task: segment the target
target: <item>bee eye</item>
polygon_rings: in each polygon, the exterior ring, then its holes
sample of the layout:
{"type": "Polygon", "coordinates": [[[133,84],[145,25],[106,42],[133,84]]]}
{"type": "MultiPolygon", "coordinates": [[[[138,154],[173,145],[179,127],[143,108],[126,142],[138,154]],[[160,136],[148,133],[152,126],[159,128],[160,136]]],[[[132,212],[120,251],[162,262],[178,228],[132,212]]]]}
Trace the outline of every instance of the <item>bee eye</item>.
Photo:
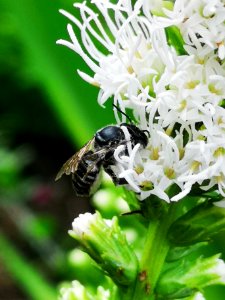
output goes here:
{"type": "Polygon", "coordinates": [[[116,126],[107,126],[96,133],[95,137],[95,141],[98,146],[105,146],[110,144],[111,143],[121,140],[124,136],[123,132],[120,127],[116,126]]]}

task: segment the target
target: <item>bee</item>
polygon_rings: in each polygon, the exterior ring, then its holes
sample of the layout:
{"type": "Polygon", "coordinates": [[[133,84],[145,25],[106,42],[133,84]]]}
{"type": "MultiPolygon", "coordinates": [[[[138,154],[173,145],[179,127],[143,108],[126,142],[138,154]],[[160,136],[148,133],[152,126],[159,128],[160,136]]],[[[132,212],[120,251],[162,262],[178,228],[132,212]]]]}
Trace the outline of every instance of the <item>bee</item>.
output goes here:
{"type": "MultiPolygon", "coordinates": [[[[75,192],[77,196],[90,196],[96,188],[96,184],[98,181],[101,167],[109,174],[115,184],[118,185],[127,184],[126,180],[122,178],[121,179],[117,178],[111,167],[116,163],[114,156],[114,153],[117,147],[121,145],[125,146],[124,153],[129,153],[126,146],[128,142],[121,127],[126,127],[130,135],[130,140],[132,147],[139,143],[144,149],[147,145],[148,137],[147,139],[146,130],[142,130],[133,124],[123,123],[119,125],[110,125],[98,130],[92,139],[88,142],[63,165],[56,177],[56,181],[64,174],[68,175],[72,174],[72,181],[75,192]]],[[[127,116],[130,122],[133,123],[128,116],[127,116]]],[[[122,114],[123,113],[116,107],[122,114]]]]}

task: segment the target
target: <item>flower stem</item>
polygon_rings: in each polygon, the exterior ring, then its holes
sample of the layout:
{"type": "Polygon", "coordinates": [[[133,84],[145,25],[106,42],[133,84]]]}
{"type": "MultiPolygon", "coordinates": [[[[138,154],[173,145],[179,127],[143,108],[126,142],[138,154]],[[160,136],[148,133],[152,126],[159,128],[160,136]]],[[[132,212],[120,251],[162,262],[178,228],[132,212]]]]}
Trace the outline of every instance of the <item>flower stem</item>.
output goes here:
{"type": "Polygon", "coordinates": [[[170,204],[167,213],[160,219],[150,221],[145,244],[140,263],[139,273],[137,277],[136,284],[133,293],[132,300],[155,300],[154,291],[155,287],[169,249],[169,244],[167,238],[167,233],[170,226],[174,220],[175,216],[176,208],[176,204],[170,204]]]}

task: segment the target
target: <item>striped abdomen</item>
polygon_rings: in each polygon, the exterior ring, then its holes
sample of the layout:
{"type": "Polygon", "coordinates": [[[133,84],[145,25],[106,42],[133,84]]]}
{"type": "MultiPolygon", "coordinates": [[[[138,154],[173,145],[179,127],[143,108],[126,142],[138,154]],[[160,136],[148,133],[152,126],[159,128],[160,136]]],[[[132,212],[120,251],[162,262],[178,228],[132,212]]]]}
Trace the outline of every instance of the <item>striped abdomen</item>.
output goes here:
{"type": "Polygon", "coordinates": [[[91,160],[89,155],[85,156],[84,154],[84,156],[80,161],[77,168],[76,172],[72,174],[72,182],[77,196],[87,196],[91,194],[92,192],[92,188],[94,187],[99,175],[101,164],[100,162],[96,163],[91,160]],[[88,171],[89,167],[91,169],[88,171]]]}

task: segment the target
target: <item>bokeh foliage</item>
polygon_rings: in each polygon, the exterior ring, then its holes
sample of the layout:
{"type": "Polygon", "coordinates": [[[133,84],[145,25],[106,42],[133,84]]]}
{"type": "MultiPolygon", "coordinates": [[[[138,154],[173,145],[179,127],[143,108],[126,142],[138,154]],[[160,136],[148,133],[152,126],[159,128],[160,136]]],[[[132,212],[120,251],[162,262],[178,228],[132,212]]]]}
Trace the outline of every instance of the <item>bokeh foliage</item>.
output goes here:
{"type": "MultiPolygon", "coordinates": [[[[45,140],[40,138],[40,143],[44,143],[48,137],[55,138],[61,136],[60,141],[72,145],[70,151],[74,151],[89,140],[98,129],[113,122],[113,114],[110,104],[105,110],[96,104],[98,89],[90,86],[81,79],[76,72],[77,68],[88,72],[87,67],[79,57],[65,48],[56,45],[56,39],[67,38],[66,27],[67,21],[58,11],[61,7],[72,10],[72,1],[40,1],[32,0],[12,1],[0,0],[0,35],[1,39],[0,48],[0,70],[2,94],[0,104],[1,109],[0,132],[1,139],[0,146],[0,207],[1,227],[0,260],[23,292],[30,299],[56,299],[57,280],[65,275],[65,279],[74,277],[74,271],[70,269],[65,257],[66,251],[63,247],[68,248],[68,242],[61,237],[62,231],[57,234],[56,220],[47,213],[36,213],[30,205],[31,198],[40,194],[46,198],[49,192],[39,188],[40,182],[43,186],[43,178],[53,172],[48,180],[54,182],[55,173],[45,166],[44,174],[28,175],[22,171],[28,164],[28,170],[35,161],[37,153],[31,153],[29,141],[24,140],[28,145],[20,147],[19,139],[21,135],[45,136],[45,140]],[[4,230],[7,224],[12,222],[16,228],[15,236],[19,236],[19,244],[24,244],[23,253],[17,249],[10,230],[4,230]],[[42,263],[40,267],[30,266],[30,256],[31,248],[40,256],[42,263]],[[49,274],[49,268],[55,275],[55,281],[51,283],[46,278],[49,274]],[[47,268],[47,276],[41,276],[40,268],[47,268]],[[58,241],[52,241],[56,237],[63,245],[57,245],[58,241]],[[42,105],[45,100],[46,106],[42,105]]],[[[55,151],[55,155],[47,157],[56,165],[54,172],[63,161],[60,151],[62,145],[57,146],[56,141],[56,147],[46,151],[55,151]],[[53,161],[56,156],[59,161],[53,161]]],[[[66,238],[68,226],[64,233],[66,238]]],[[[49,190],[54,194],[58,192],[49,190]]],[[[47,149],[50,144],[46,144],[47,149]]]]}
{"type": "Polygon", "coordinates": [[[97,129],[109,123],[113,120],[111,107],[104,109],[96,105],[96,101],[98,90],[90,86],[81,79],[76,73],[77,68],[89,72],[86,66],[79,57],[65,48],[56,45],[56,40],[62,38],[67,38],[66,26],[67,20],[59,14],[58,10],[62,7],[76,11],[72,6],[73,1],[39,1],[33,0],[11,1],[1,0],[4,11],[2,14],[5,21],[3,25],[7,26],[7,18],[12,24],[11,30],[13,30],[15,35],[13,38],[17,37],[25,57],[25,70],[21,70],[27,79],[37,81],[45,92],[46,98],[49,104],[54,111],[66,132],[76,144],[80,146],[88,140],[97,129]]]}

